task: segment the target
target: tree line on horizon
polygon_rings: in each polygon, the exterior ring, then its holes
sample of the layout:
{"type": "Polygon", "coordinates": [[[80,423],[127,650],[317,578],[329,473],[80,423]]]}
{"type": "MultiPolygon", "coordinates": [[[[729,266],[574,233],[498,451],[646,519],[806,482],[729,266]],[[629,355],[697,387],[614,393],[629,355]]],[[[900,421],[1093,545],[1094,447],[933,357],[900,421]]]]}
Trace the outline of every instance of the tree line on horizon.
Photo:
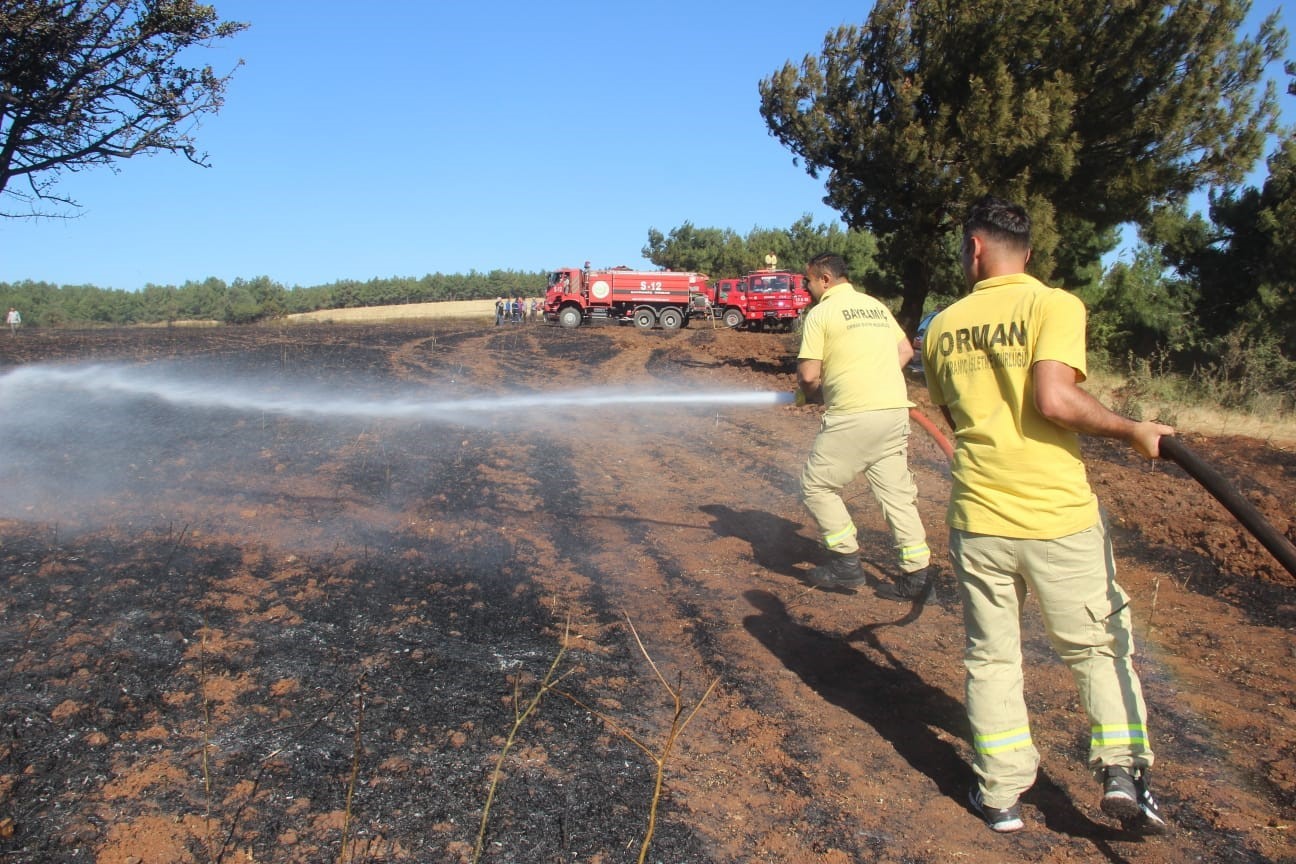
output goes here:
{"type": "Polygon", "coordinates": [[[190,320],[215,321],[226,324],[249,324],[297,313],[372,306],[534,295],[544,292],[546,273],[497,269],[485,273],[474,271],[464,274],[429,274],[422,277],[386,277],[367,280],[341,280],[321,285],[288,287],[265,276],[229,281],[213,277],[176,286],[150,284],[137,291],[99,288],[93,285],[57,285],[44,281],[28,280],[0,284],[0,305],[18,307],[26,325],[61,327],[171,323],[190,320]]]}

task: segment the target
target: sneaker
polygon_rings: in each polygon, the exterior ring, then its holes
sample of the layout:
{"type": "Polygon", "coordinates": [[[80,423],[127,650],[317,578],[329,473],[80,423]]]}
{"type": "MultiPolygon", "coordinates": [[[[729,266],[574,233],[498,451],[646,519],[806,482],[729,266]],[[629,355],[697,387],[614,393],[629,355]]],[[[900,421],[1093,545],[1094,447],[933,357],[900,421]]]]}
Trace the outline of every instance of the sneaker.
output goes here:
{"type": "Polygon", "coordinates": [[[1141,816],[1131,828],[1145,834],[1161,835],[1167,833],[1168,826],[1160,811],[1158,804],[1150,791],[1149,778],[1147,768],[1139,769],[1135,779],[1136,785],[1139,791],[1139,803],[1141,811],[1141,816]]]}
{"type": "Polygon", "coordinates": [[[1139,793],[1131,769],[1123,766],[1106,766],[1104,770],[1103,783],[1103,796],[1101,802],[1101,810],[1109,816],[1125,821],[1137,818],[1141,812],[1138,799],[1139,793]]]}
{"type": "Polygon", "coordinates": [[[1101,805],[1103,812],[1120,820],[1124,829],[1133,832],[1158,835],[1167,833],[1168,827],[1150,790],[1147,769],[1131,769],[1120,766],[1109,766],[1104,769],[1104,793],[1101,805]]]}
{"type": "Polygon", "coordinates": [[[876,592],[879,597],[899,602],[907,602],[924,603],[932,595],[935,568],[929,565],[923,569],[909,573],[903,573],[896,579],[895,583],[885,583],[879,586],[876,592]]]}
{"type": "Polygon", "coordinates": [[[969,800],[974,812],[983,818],[992,831],[999,833],[1012,833],[1023,830],[1025,826],[1021,814],[1019,802],[1014,802],[1009,808],[996,808],[985,805],[979,788],[973,787],[969,793],[969,800]]]}
{"type": "Polygon", "coordinates": [[[849,553],[837,553],[829,552],[830,558],[829,563],[814,568],[806,577],[812,585],[823,588],[854,588],[866,583],[868,579],[861,566],[859,551],[849,553]]]}

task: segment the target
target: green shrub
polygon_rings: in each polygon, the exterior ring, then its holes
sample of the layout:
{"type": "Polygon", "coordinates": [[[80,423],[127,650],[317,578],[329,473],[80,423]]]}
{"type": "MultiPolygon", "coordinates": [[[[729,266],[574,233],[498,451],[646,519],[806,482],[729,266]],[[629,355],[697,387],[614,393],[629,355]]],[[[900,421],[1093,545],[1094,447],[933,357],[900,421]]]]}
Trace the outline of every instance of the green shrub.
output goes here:
{"type": "Polygon", "coordinates": [[[1296,364],[1284,355],[1277,336],[1269,332],[1256,332],[1244,326],[1237,328],[1214,342],[1210,354],[1215,358],[1195,369],[1192,377],[1199,386],[1204,399],[1223,407],[1246,410],[1266,409],[1287,412],[1296,407],[1293,401],[1293,388],[1296,384],[1296,364]]]}

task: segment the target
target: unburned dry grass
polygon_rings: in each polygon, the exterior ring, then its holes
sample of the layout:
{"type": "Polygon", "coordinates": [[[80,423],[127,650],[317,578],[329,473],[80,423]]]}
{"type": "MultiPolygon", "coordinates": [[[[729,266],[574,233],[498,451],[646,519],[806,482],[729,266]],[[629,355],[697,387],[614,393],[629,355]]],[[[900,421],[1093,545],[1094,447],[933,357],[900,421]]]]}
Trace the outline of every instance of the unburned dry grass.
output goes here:
{"type": "Polygon", "coordinates": [[[1118,412],[1137,419],[1154,419],[1173,425],[1181,432],[1216,437],[1237,435],[1259,439],[1284,448],[1296,447],[1296,417],[1289,412],[1259,408],[1252,411],[1242,411],[1204,402],[1189,401],[1174,393],[1172,388],[1163,393],[1151,385],[1131,386],[1130,378],[1095,369],[1086,381],[1085,388],[1105,405],[1118,412]]]}
{"type": "Polygon", "coordinates": [[[305,313],[295,313],[284,317],[290,323],[376,323],[417,319],[470,318],[493,318],[495,300],[488,298],[479,300],[447,301],[322,310],[305,313]]]}

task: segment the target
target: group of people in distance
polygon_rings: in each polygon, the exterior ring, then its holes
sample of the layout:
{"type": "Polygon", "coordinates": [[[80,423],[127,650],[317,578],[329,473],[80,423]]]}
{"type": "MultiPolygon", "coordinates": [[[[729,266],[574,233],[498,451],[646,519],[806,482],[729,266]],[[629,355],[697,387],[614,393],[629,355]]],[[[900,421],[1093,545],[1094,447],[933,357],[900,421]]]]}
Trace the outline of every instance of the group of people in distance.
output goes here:
{"type": "Polygon", "coordinates": [[[496,327],[505,323],[521,323],[539,320],[543,313],[543,302],[538,298],[527,299],[520,297],[511,298],[497,297],[495,304],[495,321],[496,327]]]}
{"type": "MultiPolygon", "coordinates": [[[[997,833],[1024,829],[1020,798],[1035,782],[1040,755],[1033,743],[1023,689],[1020,621],[1023,601],[1030,592],[1037,597],[1049,642],[1073,675],[1090,725],[1088,764],[1102,788],[1099,808],[1131,832],[1160,835],[1168,829],[1148,782],[1153,759],[1143,692],[1132,662],[1134,651],[1129,598],[1117,582],[1112,547],[1080,455],[1078,433],[1123,439],[1146,458],[1157,458],[1161,439],[1175,429],[1153,421],[1135,421],[1112,412],[1078,386],[1086,377],[1085,310],[1080,300],[1063,290],[1050,288],[1025,272],[1031,253],[1031,221],[1024,207],[987,196],[971,204],[963,224],[962,265],[970,292],[934,317],[923,340],[923,368],[932,402],[941,409],[955,436],[948,510],[949,552],[962,605],[964,627],[965,705],[971,729],[975,782],[969,792],[969,806],[997,833]]],[[[869,586],[884,599],[921,605],[932,593],[936,578],[907,457],[910,403],[902,371],[915,350],[885,305],[851,286],[842,257],[829,253],[813,257],[806,269],[807,287],[816,302],[805,315],[797,369],[797,403],[822,402],[826,409],[801,478],[802,499],[817,524],[829,561],[808,572],[814,586],[833,589],[869,586]],[[891,531],[900,569],[893,581],[879,580],[863,570],[855,526],[840,493],[860,472],[865,474],[891,531]]]]}

